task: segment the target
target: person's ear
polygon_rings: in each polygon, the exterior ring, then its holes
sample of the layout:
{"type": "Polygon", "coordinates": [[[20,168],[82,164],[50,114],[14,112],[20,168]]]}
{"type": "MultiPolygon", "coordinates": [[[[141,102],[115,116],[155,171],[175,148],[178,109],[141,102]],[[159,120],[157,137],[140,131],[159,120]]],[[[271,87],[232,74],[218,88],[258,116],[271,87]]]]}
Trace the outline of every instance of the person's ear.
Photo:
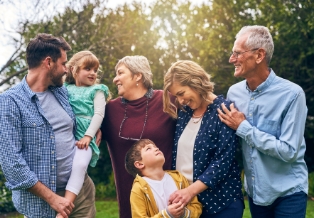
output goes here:
{"type": "Polygon", "coordinates": [[[42,63],[44,64],[44,65],[47,69],[51,69],[52,64],[52,60],[51,57],[49,57],[49,56],[45,58],[42,63]]]}
{"type": "Polygon", "coordinates": [[[264,60],[266,59],[266,51],[263,49],[261,48],[257,50],[256,53],[257,54],[256,63],[259,64],[264,60]]]}
{"type": "Polygon", "coordinates": [[[137,83],[138,82],[142,79],[142,73],[139,73],[135,75],[137,77],[135,78],[137,83]]]}
{"type": "Polygon", "coordinates": [[[136,161],[135,160],[134,165],[137,169],[143,169],[145,165],[141,162],[140,161],[136,161]]]}

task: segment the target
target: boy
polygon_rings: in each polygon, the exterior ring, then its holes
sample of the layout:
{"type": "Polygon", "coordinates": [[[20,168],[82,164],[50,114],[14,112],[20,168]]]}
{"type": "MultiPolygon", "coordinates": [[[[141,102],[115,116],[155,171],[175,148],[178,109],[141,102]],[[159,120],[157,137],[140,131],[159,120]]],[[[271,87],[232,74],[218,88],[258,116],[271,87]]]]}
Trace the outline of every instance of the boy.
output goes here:
{"type": "Polygon", "coordinates": [[[185,177],[179,172],[174,170],[170,171],[164,171],[163,167],[165,160],[163,153],[161,152],[151,140],[145,139],[141,139],[134,144],[128,151],[125,158],[125,165],[127,172],[134,176],[135,178],[131,192],[130,201],[131,203],[132,217],[168,217],[181,218],[191,217],[195,218],[200,216],[202,212],[202,206],[198,201],[196,196],[184,208],[184,205],[180,202],[168,205],[169,196],[178,189],[186,188],[189,184],[185,177]]]}

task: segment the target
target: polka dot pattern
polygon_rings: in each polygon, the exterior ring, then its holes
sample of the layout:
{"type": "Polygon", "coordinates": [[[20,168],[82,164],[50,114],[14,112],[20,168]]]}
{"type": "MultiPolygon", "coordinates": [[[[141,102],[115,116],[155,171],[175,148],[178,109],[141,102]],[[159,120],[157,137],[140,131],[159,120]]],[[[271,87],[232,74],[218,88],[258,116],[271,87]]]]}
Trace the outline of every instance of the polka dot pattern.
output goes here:
{"type": "MultiPolygon", "coordinates": [[[[238,165],[235,159],[235,152],[238,145],[238,138],[233,130],[221,122],[218,116],[217,108],[221,108],[221,104],[223,103],[228,107],[230,106],[230,102],[226,101],[221,94],[214,100],[213,104],[209,105],[205,113],[199,130],[195,140],[193,156],[193,181],[199,180],[208,186],[208,189],[198,195],[198,200],[203,204],[203,214],[212,214],[221,211],[231,203],[237,199],[243,199],[241,188],[242,188],[239,169],[238,165]]],[[[182,133],[192,116],[193,110],[186,106],[185,111],[179,110],[175,134],[173,153],[173,161],[172,168],[175,169],[178,142],[182,133]]]]}

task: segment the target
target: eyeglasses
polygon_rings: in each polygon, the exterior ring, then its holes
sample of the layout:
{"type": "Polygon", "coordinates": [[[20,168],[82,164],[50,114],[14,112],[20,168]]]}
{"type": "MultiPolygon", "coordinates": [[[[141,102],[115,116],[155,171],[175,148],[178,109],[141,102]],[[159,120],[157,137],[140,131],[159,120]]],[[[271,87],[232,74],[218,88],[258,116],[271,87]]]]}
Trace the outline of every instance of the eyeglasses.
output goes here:
{"type": "Polygon", "coordinates": [[[258,50],[260,48],[254,48],[254,49],[243,51],[245,52],[238,52],[232,51],[230,52],[230,56],[235,56],[233,57],[238,58],[238,56],[247,52],[252,51],[258,50]]]}
{"type": "Polygon", "coordinates": [[[127,116],[127,105],[126,103],[124,117],[121,123],[119,133],[119,137],[126,140],[132,140],[137,141],[141,139],[143,134],[144,130],[145,127],[147,122],[148,108],[148,100],[147,98],[146,110],[145,114],[145,118],[142,131],[140,136],[139,139],[130,137],[125,137],[121,136],[121,132],[123,124],[128,117],[127,116]]]}

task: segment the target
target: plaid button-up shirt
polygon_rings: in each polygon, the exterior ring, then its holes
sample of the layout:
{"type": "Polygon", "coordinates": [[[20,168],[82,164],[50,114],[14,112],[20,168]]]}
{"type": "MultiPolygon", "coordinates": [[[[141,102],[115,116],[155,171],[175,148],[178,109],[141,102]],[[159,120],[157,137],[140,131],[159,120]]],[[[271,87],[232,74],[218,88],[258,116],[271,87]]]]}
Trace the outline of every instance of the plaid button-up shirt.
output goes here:
{"type": "MultiPolygon", "coordinates": [[[[56,193],[56,148],[53,129],[45,117],[37,96],[30,88],[25,79],[19,84],[0,95],[0,162],[4,174],[7,180],[6,185],[12,192],[13,203],[18,211],[30,218],[55,217],[55,212],[47,202],[27,191],[27,189],[32,187],[39,181],[56,193]]],[[[67,91],[65,87],[50,87],[50,89],[63,108],[72,119],[75,132],[75,118],[71,107],[68,101],[67,91]]]]}

